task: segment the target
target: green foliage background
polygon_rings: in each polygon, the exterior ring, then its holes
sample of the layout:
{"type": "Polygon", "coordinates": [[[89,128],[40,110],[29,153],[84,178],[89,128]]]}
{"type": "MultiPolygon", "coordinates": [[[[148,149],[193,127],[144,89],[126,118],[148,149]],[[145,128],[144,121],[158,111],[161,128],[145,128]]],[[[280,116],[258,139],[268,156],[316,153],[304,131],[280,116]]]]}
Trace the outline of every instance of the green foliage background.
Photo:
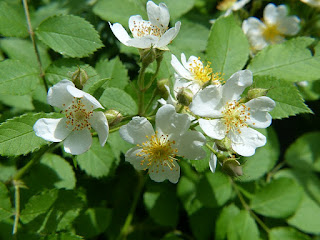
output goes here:
{"type": "MultiPolygon", "coordinates": [[[[179,58],[180,54],[199,56],[204,60],[212,62],[212,70],[225,73],[225,79],[240,69],[250,69],[254,76],[254,87],[269,88],[268,96],[275,100],[277,106],[271,113],[274,120],[271,127],[261,131],[268,139],[267,145],[257,150],[254,156],[239,159],[243,166],[243,176],[233,179],[218,168],[215,174],[210,173],[208,164],[209,158],[197,161],[180,160],[181,174],[179,182],[175,185],[168,182],[156,183],[150,180],[146,174],[135,171],[132,166],[124,161],[124,153],[132,146],[121,139],[117,130],[111,133],[105,147],[101,148],[96,137],[89,151],[76,157],[63,152],[60,145],[50,144],[35,135],[32,127],[37,119],[45,117],[59,117],[47,103],[44,80],[51,86],[63,79],[70,79],[73,72],[80,67],[87,72],[89,79],[83,90],[95,96],[106,109],[116,109],[124,115],[127,122],[138,112],[135,82],[138,76],[140,62],[137,49],[124,46],[112,34],[108,22],[118,22],[127,28],[129,16],[139,14],[146,20],[145,0],[91,0],[36,0],[28,1],[31,22],[42,65],[40,69],[30,38],[23,5],[20,0],[0,0],[0,224],[0,239],[47,240],[161,239],[166,240],[190,239],[245,240],[267,239],[274,240],[301,240],[320,239],[320,120],[319,116],[320,78],[320,11],[298,1],[274,1],[275,4],[286,3],[291,14],[301,18],[301,30],[297,36],[281,44],[270,46],[264,49],[254,57],[250,57],[249,44],[241,28],[241,21],[251,16],[262,17],[262,10],[269,1],[255,0],[234,15],[219,18],[215,0],[167,0],[154,2],[165,2],[171,14],[171,26],[179,19],[182,23],[179,34],[169,47],[170,51],[165,53],[158,77],[173,80],[174,71],[170,63],[172,53],[179,58]],[[17,198],[20,199],[20,220],[17,226],[17,235],[11,236],[17,209],[17,198]],[[308,81],[307,87],[296,82],[308,81]],[[218,18],[212,26],[208,20],[218,18]]],[[[151,93],[157,88],[155,83],[146,95],[146,100],[151,100],[151,93]]],[[[155,64],[147,69],[148,74],[155,72],[155,64]]]]}

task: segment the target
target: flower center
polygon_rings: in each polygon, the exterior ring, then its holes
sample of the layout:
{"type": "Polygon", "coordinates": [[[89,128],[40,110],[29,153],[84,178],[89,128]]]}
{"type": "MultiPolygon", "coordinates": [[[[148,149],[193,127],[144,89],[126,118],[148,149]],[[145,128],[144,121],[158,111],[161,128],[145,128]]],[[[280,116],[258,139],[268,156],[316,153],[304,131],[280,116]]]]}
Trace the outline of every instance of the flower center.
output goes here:
{"type": "Polygon", "coordinates": [[[266,25],[266,27],[263,31],[263,37],[264,37],[266,41],[273,43],[277,43],[278,41],[278,37],[283,35],[279,32],[276,24],[271,24],[273,25],[266,25]]]}
{"type": "Polygon", "coordinates": [[[221,11],[224,11],[232,7],[237,0],[224,0],[222,1],[218,4],[217,9],[221,11]]]}
{"type": "MultiPolygon", "coordinates": [[[[74,98],[71,105],[66,109],[64,110],[67,120],[66,122],[68,127],[72,129],[73,130],[71,131],[82,130],[86,128],[91,129],[91,126],[89,122],[90,117],[92,117],[94,111],[86,109],[85,105],[82,102],[81,98],[74,98]]],[[[92,108],[93,110],[93,105],[92,108]]]]}
{"type": "Polygon", "coordinates": [[[176,142],[168,140],[168,135],[165,135],[157,136],[157,131],[155,134],[150,137],[146,136],[148,140],[140,145],[136,145],[141,148],[141,151],[136,155],[143,158],[142,162],[141,160],[141,165],[143,165],[147,160],[147,165],[146,169],[153,165],[157,165],[157,170],[160,164],[162,166],[167,166],[172,170],[173,170],[175,166],[174,162],[176,154],[177,154],[178,150],[172,146],[176,142]]]}
{"type": "Polygon", "coordinates": [[[234,100],[234,101],[227,102],[222,113],[222,120],[223,122],[226,126],[226,133],[229,133],[230,131],[234,132],[237,131],[240,135],[241,131],[240,129],[244,127],[248,127],[248,125],[246,122],[250,117],[250,113],[248,112],[250,108],[234,100]]]}
{"type": "Polygon", "coordinates": [[[131,31],[135,37],[139,37],[150,36],[150,35],[155,36],[160,38],[163,34],[168,28],[160,28],[157,26],[152,25],[151,22],[139,22],[133,21],[133,26],[131,30],[131,31]]]}

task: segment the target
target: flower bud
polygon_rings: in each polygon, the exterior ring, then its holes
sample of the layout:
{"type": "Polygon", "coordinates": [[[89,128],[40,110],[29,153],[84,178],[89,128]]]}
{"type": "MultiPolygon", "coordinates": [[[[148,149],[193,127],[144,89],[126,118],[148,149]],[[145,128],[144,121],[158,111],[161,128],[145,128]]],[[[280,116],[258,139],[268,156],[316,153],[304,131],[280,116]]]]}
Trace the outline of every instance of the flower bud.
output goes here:
{"type": "Polygon", "coordinates": [[[156,60],[157,56],[156,50],[153,48],[150,48],[146,49],[139,49],[140,58],[143,65],[146,66],[147,66],[156,60]]]}
{"type": "Polygon", "coordinates": [[[71,79],[72,81],[78,89],[82,90],[84,85],[87,81],[89,78],[85,70],[84,70],[79,67],[78,68],[72,75],[71,79]]]}
{"type": "Polygon", "coordinates": [[[225,139],[220,140],[216,140],[215,142],[217,146],[218,149],[222,151],[226,151],[233,152],[231,145],[231,140],[227,137],[223,138],[225,139]]]}
{"type": "Polygon", "coordinates": [[[168,96],[169,93],[166,87],[167,86],[169,86],[169,79],[165,78],[163,79],[161,79],[157,81],[157,88],[161,96],[165,98],[165,99],[169,97],[168,96]]]}
{"type": "Polygon", "coordinates": [[[252,88],[254,89],[249,89],[248,92],[247,97],[250,99],[252,99],[263,96],[266,96],[269,90],[268,89],[258,88],[252,88]]]}
{"type": "Polygon", "coordinates": [[[179,103],[184,106],[189,106],[192,101],[193,97],[193,93],[190,89],[186,88],[181,88],[177,95],[177,97],[178,103],[179,103]]]}
{"type": "Polygon", "coordinates": [[[234,158],[230,158],[226,160],[225,160],[222,165],[222,171],[223,171],[227,174],[232,177],[238,177],[243,175],[242,167],[238,161],[234,158]]]}
{"type": "Polygon", "coordinates": [[[109,126],[113,126],[121,122],[123,118],[122,114],[116,110],[111,109],[104,112],[104,113],[108,121],[109,126]]]}

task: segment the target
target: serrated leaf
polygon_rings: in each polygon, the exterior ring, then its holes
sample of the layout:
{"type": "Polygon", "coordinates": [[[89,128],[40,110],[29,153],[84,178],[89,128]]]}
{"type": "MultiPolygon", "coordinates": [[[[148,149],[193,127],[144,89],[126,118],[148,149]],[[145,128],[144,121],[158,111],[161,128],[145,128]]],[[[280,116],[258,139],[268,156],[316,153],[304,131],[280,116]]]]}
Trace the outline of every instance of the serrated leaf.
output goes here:
{"type": "Polygon", "coordinates": [[[0,222],[4,220],[5,219],[10,218],[14,213],[12,209],[11,203],[10,200],[9,193],[5,185],[1,182],[0,183],[0,222]]]}
{"type": "Polygon", "coordinates": [[[262,215],[270,217],[279,218],[284,218],[289,216],[295,212],[300,203],[302,197],[302,193],[301,189],[292,179],[286,178],[280,178],[273,181],[262,188],[255,194],[251,200],[250,207],[255,211],[262,215]]]}
{"type": "Polygon", "coordinates": [[[298,37],[280,44],[272,45],[262,50],[251,62],[247,68],[252,71],[255,76],[261,76],[266,75],[293,82],[304,81],[311,81],[318,80],[320,75],[320,43],[316,47],[316,53],[314,57],[311,52],[307,47],[313,43],[314,39],[305,37],[298,37]]]}
{"type": "Polygon", "coordinates": [[[23,9],[21,5],[22,4],[13,4],[2,1],[0,3],[0,34],[7,37],[24,37],[28,36],[28,32],[27,25],[23,9]]]}
{"type": "Polygon", "coordinates": [[[237,180],[244,181],[244,182],[256,180],[260,178],[274,167],[279,157],[280,152],[278,138],[277,140],[276,132],[270,127],[266,129],[259,129],[258,131],[267,137],[267,142],[265,146],[258,148],[253,156],[249,157],[242,157],[240,162],[243,163],[242,165],[244,175],[238,177],[237,180]]]}
{"type": "Polygon", "coordinates": [[[77,162],[82,170],[83,170],[89,175],[97,178],[107,176],[111,173],[115,166],[117,166],[119,162],[114,156],[114,155],[109,145],[107,145],[103,147],[99,144],[99,142],[97,138],[93,138],[93,140],[91,148],[86,152],[76,157],[77,161],[77,162]]]}
{"type": "Polygon", "coordinates": [[[46,145],[48,142],[39,137],[36,136],[33,129],[33,126],[38,119],[43,118],[58,118],[59,114],[50,114],[40,113],[36,114],[32,113],[27,113],[27,114],[8,120],[0,125],[0,154],[3,156],[17,156],[31,152],[32,152],[44,145],[46,145]]]}
{"type": "Polygon", "coordinates": [[[226,239],[229,223],[230,225],[232,221],[234,216],[238,215],[240,212],[239,208],[237,207],[233,204],[230,205],[225,207],[224,207],[221,212],[216,222],[215,229],[215,239],[218,240],[222,240],[226,239]]]}
{"type": "MultiPolygon", "coordinates": [[[[14,60],[18,60],[27,64],[33,67],[38,67],[38,63],[36,55],[32,44],[31,42],[32,41],[15,38],[4,38],[6,39],[1,39],[0,43],[1,47],[3,50],[8,56],[10,58],[14,60]]],[[[42,65],[44,69],[48,67],[50,65],[51,61],[49,54],[48,54],[46,49],[39,44],[37,44],[37,47],[39,52],[42,65]]]]}
{"type": "Polygon", "coordinates": [[[99,0],[95,5],[93,8],[93,12],[97,15],[104,20],[109,21],[113,23],[117,22],[121,24],[125,27],[128,27],[128,21],[131,15],[141,15],[145,20],[146,18],[146,6],[139,1],[131,0],[113,1],[115,0],[99,0]]]}
{"type": "Polygon", "coordinates": [[[228,226],[227,235],[227,239],[230,240],[248,240],[259,239],[259,231],[257,226],[254,220],[250,215],[248,211],[242,210],[240,213],[235,216],[234,216],[232,220],[228,226]]]}
{"type": "Polygon", "coordinates": [[[290,145],[285,154],[285,161],[291,166],[297,169],[305,171],[320,171],[320,150],[319,146],[320,138],[320,132],[314,132],[308,133],[303,135],[297,139],[294,143],[290,145]]]}
{"type": "Polygon", "coordinates": [[[302,233],[293,228],[289,227],[279,227],[275,228],[272,228],[269,233],[269,240],[311,240],[311,238],[309,236],[302,233]]]}
{"type": "Polygon", "coordinates": [[[232,188],[230,179],[226,175],[221,172],[217,172],[213,174],[212,172],[209,172],[205,174],[205,175],[199,182],[197,186],[197,195],[198,199],[202,202],[204,206],[212,207],[216,207],[221,206],[229,200],[231,196],[232,192],[232,188]]]}
{"type": "Polygon", "coordinates": [[[69,15],[62,15],[60,16],[54,16],[48,18],[40,24],[36,31],[36,33],[39,39],[55,51],[59,53],[68,57],[79,57],[79,58],[87,56],[103,46],[98,34],[91,24],[84,19],[80,17],[69,15]]]}
{"type": "Polygon", "coordinates": [[[120,60],[118,56],[117,57],[111,60],[106,60],[98,62],[96,66],[96,69],[100,76],[100,77],[104,78],[108,78],[108,87],[114,87],[122,89],[124,89],[128,83],[129,82],[128,71],[120,60]]]}
{"type": "Polygon", "coordinates": [[[101,104],[105,107],[109,109],[113,109],[118,111],[124,115],[128,116],[132,116],[137,114],[138,110],[137,104],[136,103],[129,94],[122,90],[117,88],[107,88],[103,93],[100,98],[99,100],[101,104]]]}
{"type": "Polygon", "coordinates": [[[162,185],[154,184],[150,185],[147,189],[143,196],[144,203],[150,215],[155,222],[161,225],[166,226],[170,226],[175,227],[178,221],[178,200],[175,194],[175,190],[173,185],[166,183],[160,184],[162,185]]]}
{"type": "Polygon", "coordinates": [[[249,55],[249,45],[248,41],[241,28],[236,22],[233,16],[229,15],[231,16],[218,18],[211,29],[210,35],[208,41],[207,50],[206,54],[207,60],[211,61],[212,65],[211,66],[214,72],[221,72],[226,80],[234,73],[242,69],[246,63],[248,59],[249,55]]]}
{"type": "Polygon", "coordinates": [[[17,60],[6,60],[0,63],[0,94],[15,95],[24,95],[30,92],[36,88],[40,80],[39,73],[37,69],[29,66],[28,64],[21,62],[17,60]]]}
{"type": "Polygon", "coordinates": [[[254,78],[253,86],[258,88],[262,88],[269,89],[267,96],[271,98],[276,102],[276,106],[270,113],[274,119],[278,119],[285,118],[290,116],[294,116],[301,113],[313,113],[304,102],[304,101],[296,87],[292,83],[275,78],[266,76],[260,76],[254,78]]]}

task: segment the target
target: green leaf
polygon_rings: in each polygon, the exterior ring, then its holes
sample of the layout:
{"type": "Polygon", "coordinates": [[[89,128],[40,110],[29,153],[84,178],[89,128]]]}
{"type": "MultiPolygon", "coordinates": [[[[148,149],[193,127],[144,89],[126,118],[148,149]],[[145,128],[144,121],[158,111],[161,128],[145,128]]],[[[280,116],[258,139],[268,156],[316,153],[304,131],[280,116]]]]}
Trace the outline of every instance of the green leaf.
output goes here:
{"type": "Polygon", "coordinates": [[[36,114],[32,113],[28,113],[18,117],[8,120],[0,125],[0,154],[3,156],[17,156],[31,152],[32,152],[38,149],[42,146],[47,144],[48,142],[39,137],[36,136],[33,129],[33,126],[38,119],[43,118],[57,118],[61,114],[50,114],[38,113],[36,114]]]}
{"type": "Polygon", "coordinates": [[[21,62],[17,60],[6,60],[0,63],[0,94],[15,95],[24,95],[30,92],[36,88],[40,80],[39,73],[37,69],[29,66],[28,64],[21,62]]]}
{"type": "Polygon", "coordinates": [[[290,145],[285,154],[285,159],[288,164],[293,167],[300,170],[307,171],[320,171],[320,150],[319,146],[320,138],[320,132],[314,132],[308,133],[303,135],[297,139],[294,143],[290,145]]]}
{"type": "Polygon", "coordinates": [[[242,69],[245,65],[248,59],[249,55],[249,45],[248,41],[241,28],[236,22],[233,16],[229,15],[231,16],[218,18],[211,29],[210,35],[208,40],[207,51],[206,55],[208,60],[212,62],[212,68],[214,72],[220,72],[225,75],[224,77],[226,81],[233,73],[234,73],[242,69]]]}
{"type": "Polygon", "coordinates": [[[57,233],[50,235],[45,238],[45,240],[84,240],[84,238],[80,236],[72,234],[73,233],[65,233],[61,232],[63,233],[58,233],[57,235],[57,233]]]}
{"type": "Polygon", "coordinates": [[[249,157],[242,157],[241,160],[243,168],[243,175],[236,179],[244,182],[256,180],[260,178],[273,168],[277,161],[279,157],[280,152],[278,138],[277,140],[276,132],[270,127],[266,129],[259,129],[258,131],[267,137],[267,142],[265,146],[258,148],[253,156],[249,157]]]}
{"type": "Polygon", "coordinates": [[[4,220],[5,219],[9,218],[14,214],[12,208],[10,200],[9,193],[5,185],[1,182],[0,183],[0,222],[4,220]]]}
{"type": "Polygon", "coordinates": [[[93,12],[101,18],[106,21],[109,21],[113,23],[117,22],[121,24],[125,27],[128,27],[128,21],[131,15],[141,15],[145,20],[146,18],[146,5],[140,2],[141,1],[129,0],[116,1],[112,0],[99,0],[95,5],[93,8],[93,12]]]}
{"type": "MultiPolygon", "coordinates": [[[[170,19],[176,19],[180,17],[187,12],[192,9],[195,3],[195,0],[177,0],[173,1],[169,0],[156,0],[153,2],[157,4],[161,3],[165,3],[167,6],[169,10],[170,15],[170,19]]],[[[183,23],[184,25],[184,20],[183,23]]]]}
{"type": "Polygon", "coordinates": [[[20,96],[14,95],[9,95],[1,94],[0,97],[0,101],[6,105],[11,107],[16,108],[23,110],[34,110],[34,106],[32,102],[32,97],[29,95],[24,95],[20,96]]]}
{"type": "Polygon", "coordinates": [[[7,2],[1,1],[0,4],[0,34],[7,37],[24,37],[28,36],[28,32],[26,20],[23,9],[21,4],[11,4],[7,2]]]}
{"type": "Polygon", "coordinates": [[[111,211],[110,209],[99,207],[101,208],[89,208],[77,218],[76,222],[75,226],[76,224],[77,233],[87,238],[91,238],[100,234],[104,232],[110,223],[111,221],[111,211]]]}
{"type": "Polygon", "coordinates": [[[46,213],[54,203],[56,200],[58,196],[58,190],[54,189],[46,191],[44,191],[39,194],[35,195],[32,196],[27,203],[21,213],[20,220],[25,224],[32,221],[33,220],[40,215],[46,213]]]}
{"type": "Polygon", "coordinates": [[[302,192],[300,187],[292,179],[286,178],[280,178],[273,181],[262,188],[255,194],[251,200],[251,204],[250,205],[252,209],[262,215],[270,217],[279,218],[284,218],[289,216],[295,212],[301,201],[302,196],[302,192]]]}
{"type": "Polygon", "coordinates": [[[214,230],[213,225],[215,221],[216,213],[217,213],[216,209],[210,208],[202,207],[190,216],[189,217],[189,221],[192,232],[195,237],[195,239],[202,240],[207,240],[211,237],[214,230]]]}
{"type": "Polygon", "coordinates": [[[101,104],[105,107],[109,109],[113,109],[118,111],[124,115],[127,116],[132,116],[137,114],[138,110],[137,104],[136,103],[129,94],[122,90],[117,88],[107,88],[103,93],[100,98],[99,100],[101,104]]]}
{"type": "Polygon", "coordinates": [[[230,240],[249,240],[259,239],[259,231],[257,226],[255,222],[250,215],[248,211],[242,210],[240,213],[235,216],[234,215],[232,220],[228,226],[227,235],[227,239],[230,240]]]}
{"type": "Polygon", "coordinates": [[[132,144],[129,143],[123,140],[120,136],[119,131],[118,131],[111,133],[108,137],[107,144],[109,144],[114,155],[119,161],[120,159],[120,157],[121,153],[125,154],[131,147],[132,149],[132,144]]]}
{"type": "MultiPolygon", "coordinates": [[[[28,64],[33,67],[38,67],[38,63],[36,55],[32,44],[31,42],[32,41],[15,38],[4,38],[6,39],[1,39],[0,43],[3,50],[8,56],[10,58],[14,60],[19,60],[24,63],[28,64]]],[[[42,44],[37,44],[37,47],[39,52],[42,65],[44,69],[48,67],[50,65],[51,61],[50,57],[45,48],[40,45],[42,44]]]]}
{"type": "Polygon", "coordinates": [[[76,182],[75,175],[73,171],[72,166],[64,159],[58,155],[48,153],[44,155],[41,159],[39,164],[33,167],[33,174],[30,174],[25,181],[28,186],[35,186],[34,188],[46,188],[69,189],[74,189],[76,182]]]}
{"type": "Polygon", "coordinates": [[[161,225],[175,227],[178,221],[178,200],[175,194],[175,189],[173,184],[167,183],[162,183],[161,185],[153,183],[151,183],[148,187],[146,191],[143,196],[144,203],[150,215],[155,222],[161,225]]]}
{"type": "Polygon", "coordinates": [[[272,228],[270,232],[269,233],[269,240],[311,240],[311,238],[309,236],[302,233],[293,228],[289,227],[278,227],[276,228],[272,228]]]}
{"type": "Polygon", "coordinates": [[[307,47],[313,43],[314,39],[305,37],[298,37],[280,44],[272,45],[262,50],[252,61],[247,68],[252,71],[255,76],[260,76],[267,75],[288,81],[294,82],[303,81],[311,81],[318,80],[320,75],[320,44],[317,45],[315,49],[315,56],[313,56],[311,52],[307,47]]]}
{"type": "Polygon", "coordinates": [[[91,148],[86,152],[76,157],[77,161],[77,162],[82,170],[83,170],[89,175],[97,178],[107,176],[112,172],[117,165],[118,165],[119,161],[115,158],[110,146],[108,145],[107,145],[103,147],[99,144],[99,142],[97,138],[93,138],[93,140],[91,148]]]}
{"type": "Polygon", "coordinates": [[[266,76],[258,77],[254,78],[253,86],[258,88],[262,88],[269,89],[267,96],[271,98],[276,102],[276,106],[270,113],[274,119],[278,119],[285,118],[290,116],[294,116],[301,113],[313,113],[304,102],[304,101],[296,87],[292,83],[271,77],[266,76]]]}
{"type": "Polygon", "coordinates": [[[227,234],[229,225],[232,224],[233,218],[235,216],[239,214],[240,212],[239,208],[237,207],[233,204],[230,205],[225,207],[224,207],[221,212],[216,222],[215,229],[215,239],[218,240],[222,240],[226,239],[227,234]]]}
{"type": "Polygon", "coordinates": [[[60,16],[54,16],[48,18],[40,24],[36,31],[36,33],[39,39],[55,51],[59,53],[68,57],[85,57],[92,53],[103,46],[98,34],[91,24],[81,17],[69,15],[62,15],[60,16]]]}
{"type": "Polygon", "coordinates": [[[109,61],[110,60],[106,60],[98,62],[96,66],[96,69],[100,76],[100,77],[105,78],[111,78],[108,82],[108,87],[114,87],[122,89],[126,88],[125,87],[128,83],[129,82],[128,71],[120,60],[118,56],[113,59],[109,61]]]}
{"type": "Polygon", "coordinates": [[[197,186],[197,196],[204,206],[212,207],[216,207],[221,206],[227,202],[230,198],[232,194],[232,188],[230,179],[226,175],[221,172],[217,172],[213,174],[212,172],[209,172],[205,174],[205,175],[199,182],[197,186]]]}

